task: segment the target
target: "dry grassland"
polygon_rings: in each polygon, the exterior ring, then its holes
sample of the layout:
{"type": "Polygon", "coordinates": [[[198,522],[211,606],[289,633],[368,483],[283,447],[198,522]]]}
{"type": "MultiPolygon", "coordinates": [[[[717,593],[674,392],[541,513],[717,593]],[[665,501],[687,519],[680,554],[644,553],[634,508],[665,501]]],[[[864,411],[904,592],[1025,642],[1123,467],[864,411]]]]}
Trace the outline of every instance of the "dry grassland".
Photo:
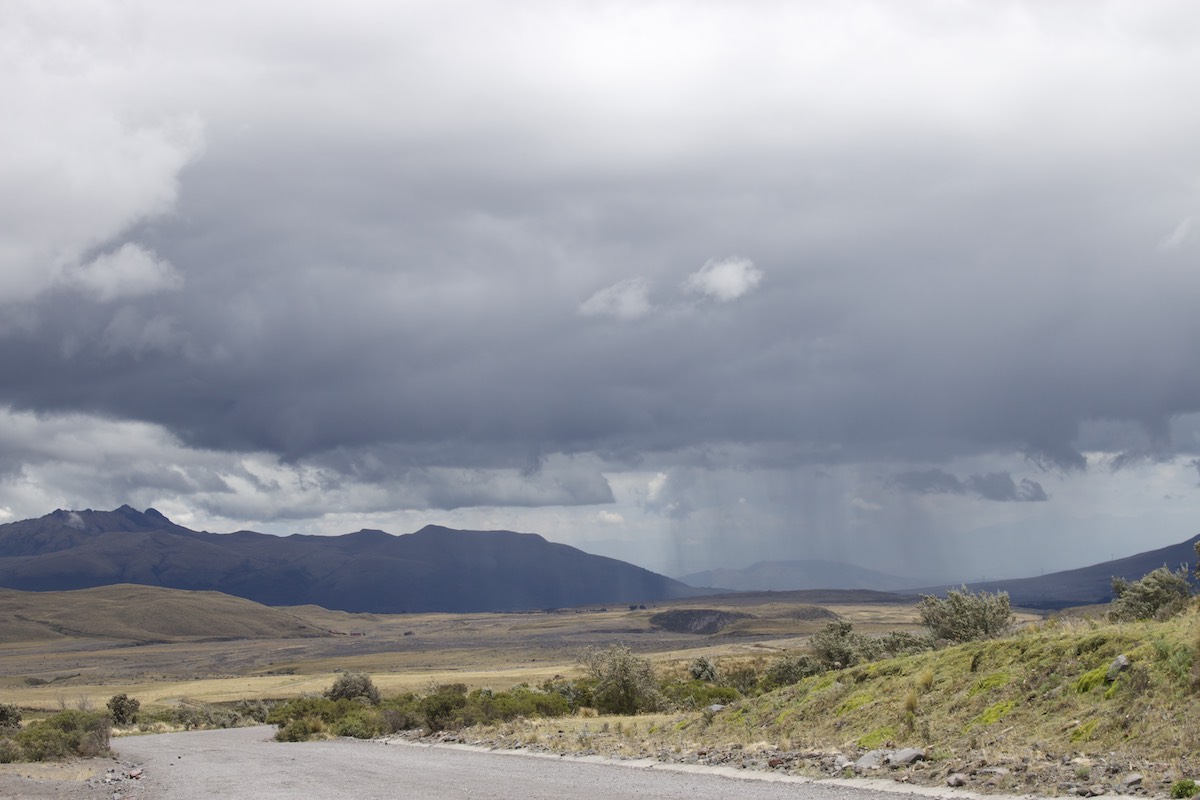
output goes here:
{"type": "Polygon", "coordinates": [[[223,595],[125,586],[85,592],[43,593],[0,592],[0,689],[0,701],[43,710],[84,703],[100,706],[115,693],[125,692],[150,704],[206,703],[292,697],[325,689],[339,670],[367,672],[385,693],[423,690],[433,683],[454,682],[504,689],[523,682],[537,684],[556,675],[576,675],[580,654],[590,647],[620,642],[649,655],[666,668],[677,667],[698,656],[760,658],[796,648],[827,621],[812,614],[813,600],[869,633],[917,626],[912,602],[839,602],[837,593],[776,593],[676,601],[645,609],[601,608],[503,614],[352,614],[308,606],[274,609],[223,595]],[[655,628],[649,620],[657,611],[695,607],[751,614],[713,635],[675,633],[655,628]]]}

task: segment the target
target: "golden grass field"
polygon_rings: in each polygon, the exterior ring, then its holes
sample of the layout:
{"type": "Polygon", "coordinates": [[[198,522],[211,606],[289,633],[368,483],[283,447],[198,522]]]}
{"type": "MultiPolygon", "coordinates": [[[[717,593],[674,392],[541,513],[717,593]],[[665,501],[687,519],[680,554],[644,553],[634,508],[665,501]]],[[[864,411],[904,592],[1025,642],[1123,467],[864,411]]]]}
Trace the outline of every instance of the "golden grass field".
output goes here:
{"type": "Polygon", "coordinates": [[[645,609],[601,608],[498,614],[350,614],[311,606],[272,608],[213,592],[190,592],[129,585],[70,592],[34,593],[0,590],[0,701],[38,710],[83,703],[101,705],[114,694],[125,692],[149,704],[205,703],[290,697],[320,691],[331,683],[336,670],[367,672],[385,693],[424,689],[432,683],[456,682],[499,689],[579,672],[579,657],[587,648],[621,642],[665,664],[693,659],[699,655],[755,658],[794,648],[827,621],[811,618],[814,601],[866,632],[918,627],[912,602],[861,603],[855,593],[771,593],[665,602],[645,609]],[[653,614],[672,607],[726,610],[748,615],[714,635],[675,633],[652,626],[653,614]]]}

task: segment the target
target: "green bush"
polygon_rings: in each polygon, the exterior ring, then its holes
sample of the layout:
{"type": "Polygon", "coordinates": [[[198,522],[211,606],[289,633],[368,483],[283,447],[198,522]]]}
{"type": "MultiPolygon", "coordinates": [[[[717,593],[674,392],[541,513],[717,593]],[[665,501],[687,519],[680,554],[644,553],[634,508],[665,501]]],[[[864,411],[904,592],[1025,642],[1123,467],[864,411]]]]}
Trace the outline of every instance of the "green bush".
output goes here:
{"type": "Polygon", "coordinates": [[[1113,600],[1108,616],[1113,621],[1130,621],[1153,619],[1164,620],[1185,610],[1191,598],[1191,588],[1185,567],[1173,572],[1164,565],[1133,582],[1116,576],[1112,580],[1113,600]]]}
{"type": "Polygon", "coordinates": [[[14,740],[7,738],[0,738],[0,764],[8,763],[12,763],[23,760],[24,755],[22,749],[14,740]]]}
{"type": "Polygon", "coordinates": [[[339,675],[332,686],[324,692],[324,696],[331,700],[356,700],[378,706],[381,700],[379,692],[368,675],[361,673],[344,673],[339,675]]]}
{"type": "Polygon", "coordinates": [[[433,691],[418,700],[418,706],[424,725],[430,732],[442,730],[450,726],[457,710],[466,705],[467,701],[467,687],[461,683],[437,685],[433,691]]]}
{"type": "Polygon", "coordinates": [[[290,720],[279,728],[274,737],[276,741],[285,742],[300,742],[307,741],[315,736],[324,732],[326,727],[324,721],[315,717],[305,717],[290,720]]]}
{"type": "Polygon", "coordinates": [[[649,659],[636,655],[626,646],[612,645],[602,650],[593,649],[584,654],[583,663],[596,684],[593,693],[595,706],[601,713],[620,714],[635,714],[657,710],[663,705],[652,664],[649,659]]]}
{"type": "Polygon", "coordinates": [[[25,760],[37,761],[56,760],[74,756],[93,757],[107,754],[111,731],[111,721],[107,714],[76,709],[63,710],[43,720],[34,721],[17,733],[14,738],[25,760]]]}
{"type": "Polygon", "coordinates": [[[885,655],[889,657],[893,657],[923,652],[934,649],[935,641],[931,635],[906,631],[892,631],[879,638],[879,645],[885,655]]]}
{"type": "Polygon", "coordinates": [[[332,733],[336,736],[348,737],[362,739],[370,739],[384,734],[385,722],[384,715],[377,709],[360,705],[358,709],[353,710],[336,721],[332,726],[332,733]]]}
{"type": "Polygon", "coordinates": [[[680,710],[695,710],[705,708],[714,704],[728,704],[741,698],[741,693],[731,686],[716,686],[701,680],[671,680],[661,683],[660,692],[665,702],[669,707],[680,710]]]}
{"type": "Polygon", "coordinates": [[[232,728],[263,720],[245,717],[234,707],[208,704],[184,705],[138,712],[138,720],[143,727],[156,722],[183,728],[187,730],[232,728]]]}
{"type": "Polygon", "coordinates": [[[956,643],[960,643],[996,637],[1011,624],[1012,618],[1010,601],[1007,592],[991,593],[986,592],[970,593],[965,586],[960,590],[950,590],[944,599],[924,594],[917,607],[922,623],[928,627],[935,639],[956,643]]]}
{"type": "Polygon", "coordinates": [[[689,673],[692,679],[711,683],[719,680],[719,674],[716,665],[711,659],[704,657],[699,657],[692,662],[689,666],[689,673]]]}
{"type": "Polygon", "coordinates": [[[0,729],[7,729],[18,728],[22,720],[22,716],[21,712],[15,705],[7,704],[0,704],[0,729]]]}
{"type": "Polygon", "coordinates": [[[820,674],[826,670],[818,659],[810,654],[787,654],[773,663],[766,672],[763,679],[764,688],[770,690],[794,684],[807,677],[820,674]]]}
{"type": "Polygon", "coordinates": [[[879,639],[854,633],[852,623],[840,620],[828,623],[810,638],[809,644],[818,663],[825,669],[839,669],[878,659],[883,652],[879,639]]]}
{"type": "Polygon", "coordinates": [[[113,723],[119,725],[130,725],[136,721],[140,707],[140,702],[124,693],[120,693],[110,698],[106,704],[113,723]]]}
{"type": "Polygon", "coordinates": [[[1180,799],[1193,797],[1200,793],[1200,786],[1192,779],[1183,779],[1175,782],[1171,788],[1170,797],[1180,799]]]}

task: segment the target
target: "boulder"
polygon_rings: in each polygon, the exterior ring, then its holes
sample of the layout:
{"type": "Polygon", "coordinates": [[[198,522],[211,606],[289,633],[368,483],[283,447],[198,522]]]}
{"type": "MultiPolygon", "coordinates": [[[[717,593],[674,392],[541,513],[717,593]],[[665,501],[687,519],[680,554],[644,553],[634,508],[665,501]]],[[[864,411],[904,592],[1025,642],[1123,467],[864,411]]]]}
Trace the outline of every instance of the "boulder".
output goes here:
{"type": "Polygon", "coordinates": [[[884,765],[886,757],[889,756],[891,751],[883,750],[871,750],[860,757],[853,765],[856,772],[863,772],[869,770],[878,770],[884,765]]]}
{"type": "Polygon", "coordinates": [[[893,752],[886,756],[885,763],[894,766],[906,766],[925,759],[926,755],[924,750],[920,748],[905,748],[893,752]]]}
{"type": "Polygon", "coordinates": [[[1120,673],[1130,666],[1130,660],[1126,654],[1119,654],[1110,665],[1106,674],[1105,681],[1110,683],[1118,677],[1120,673]]]}

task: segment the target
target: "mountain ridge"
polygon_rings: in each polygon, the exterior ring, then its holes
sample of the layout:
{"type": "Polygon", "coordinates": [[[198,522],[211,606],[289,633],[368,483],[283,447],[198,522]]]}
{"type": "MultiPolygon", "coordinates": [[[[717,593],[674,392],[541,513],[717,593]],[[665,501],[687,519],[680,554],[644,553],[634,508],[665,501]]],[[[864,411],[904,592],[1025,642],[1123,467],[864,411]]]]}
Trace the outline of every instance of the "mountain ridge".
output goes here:
{"type": "Polygon", "coordinates": [[[246,530],[225,534],[191,530],[175,524],[153,508],[141,513],[127,505],[112,511],[57,511],[40,518],[0,525],[0,587],[29,591],[58,591],[127,583],[182,589],[217,591],[272,606],[313,604],[337,610],[394,613],[425,611],[503,611],[672,599],[704,593],[672,579],[630,564],[549,541],[540,535],[507,531],[462,531],[431,524],[414,533],[397,535],[368,529],[338,536],[276,536],[246,530]]]}

